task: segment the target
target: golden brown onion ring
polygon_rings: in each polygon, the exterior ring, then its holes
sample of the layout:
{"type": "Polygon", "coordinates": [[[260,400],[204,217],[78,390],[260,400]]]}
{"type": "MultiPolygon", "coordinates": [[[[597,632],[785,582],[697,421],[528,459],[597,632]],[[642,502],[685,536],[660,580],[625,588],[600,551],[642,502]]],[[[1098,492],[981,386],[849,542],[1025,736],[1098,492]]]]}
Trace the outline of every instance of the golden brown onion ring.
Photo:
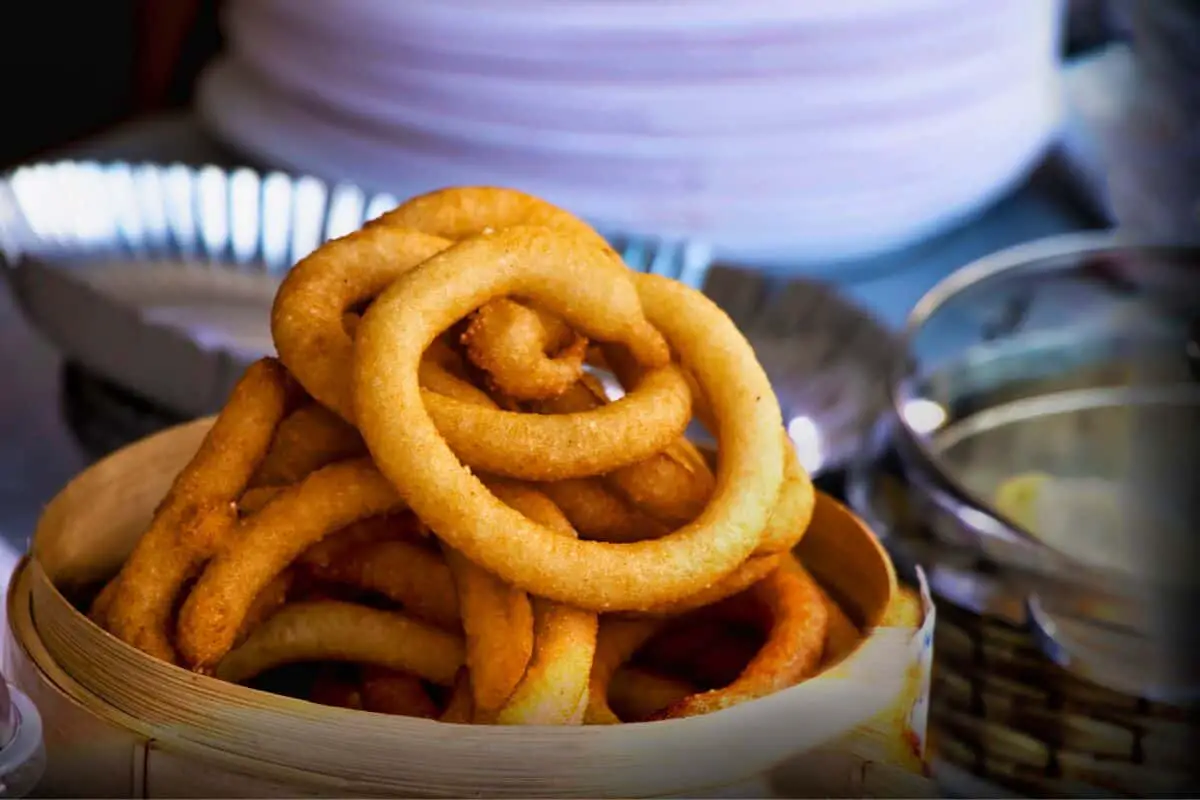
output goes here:
{"type": "Polygon", "coordinates": [[[109,580],[94,597],[88,613],[89,619],[99,626],[107,629],[107,614],[118,584],[118,575],[109,580]]]}
{"type": "Polygon", "coordinates": [[[374,225],[326,243],[296,264],[288,273],[278,289],[271,313],[271,334],[280,359],[311,396],[349,422],[353,422],[353,405],[347,373],[354,351],[354,343],[343,322],[344,313],[371,300],[399,276],[451,244],[447,240],[409,230],[374,225]]]}
{"type": "Polygon", "coordinates": [[[782,553],[794,549],[809,527],[815,506],[815,491],[810,477],[800,464],[790,438],[783,434],[784,463],[784,481],[758,547],[755,552],[756,556],[782,553]]]}
{"type": "Polygon", "coordinates": [[[879,627],[891,627],[918,628],[922,623],[924,616],[923,604],[919,592],[909,586],[901,586],[898,591],[894,594],[879,623],[879,627]]]}
{"type": "Polygon", "coordinates": [[[818,585],[794,557],[788,556],[776,571],[749,590],[751,596],[770,612],[771,623],[766,642],[735,681],[726,687],[690,696],[658,713],[654,718],[678,718],[710,713],[771,694],[791,686],[815,672],[823,654],[827,623],[827,614],[818,585]]]}
{"type": "MultiPolygon", "coordinates": [[[[670,527],[677,527],[695,519],[704,508],[710,498],[715,480],[707,463],[690,442],[679,436],[658,452],[640,461],[615,470],[604,476],[604,480],[635,508],[654,517],[670,527]]],[[[556,414],[582,413],[605,407],[609,402],[602,387],[592,376],[585,376],[556,398],[535,404],[535,409],[541,413],[556,414]]]]}
{"type": "Polygon", "coordinates": [[[367,449],[356,429],[318,403],[309,403],[298,408],[282,420],[279,425],[270,448],[250,484],[250,488],[283,486],[298,482],[315,470],[334,462],[365,455],[367,449]]]}
{"type": "Polygon", "coordinates": [[[783,481],[782,415],[769,383],[748,343],[725,313],[700,293],[661,277],[631,273],[601,255],[592,259],[577,240],[544,230],[514,228],[461,243],[425,262],[393,283],[365,313],[356,344],[354,388],[359,426],[377,464],[419,516],[448,544],[506,581],[546,598],[592,610],[636,610],[662,605],[696,593],[732,572],[757,546],[783,481]],[[644,363],[656,363],[667,353],[659,329],[697,378],[716,415],[722,456],[712,502],[696,520],[662,539],[626,544],[568,540],[525,518],[494,497],[458,460],[428,413],[416,379],[422,355],[433,340],[468,312],[495,297],[524,296],[558,314],[590,338],[624,344],[644,363]]]}
{"type": "Polygon", "coordinates": [[[669,530],[665,525],[629,505],[626,501],[609,490],[600,478],[579,478],[540,484],[539,488],[558,506],[583,539],[614,543],[626,543],[658,538],[667,534],[669,530]]]}
{"type": "Polygon", "coordinates": [[[785,553],[764,556],[754,555],[721,580],[697,593],[673,602],[649,609],[645,613],[653,615],[676,616],[706,607],[735,596],[755,585],[777,569],[785,557],[785,553]]]}
{"type": "MultiPolygon", "coordinates": [[[[533,480],[548,480],[594,474],[652,455],[682,431],[691,415],[690,393],[682,375],[668,365],[669,352],[660,336],[637,315],[628,328],[609,332],[628,340],[646,366],[661,367],[623,402],[595,417],[550,417],[486,409],[427,391],[428,410],[455,452],[472,468],[510,477],[533,480]],[[671,436],[666,425],[679,427],[671,436]]],[[[272,334],[282,360],[312,396],[350,422],[354,420],[349,375],[355,347],[341,319],[345,309],[370,301],[381,289],[448,244],[444,240],[386,226],[374,226],[327,243],[295,266],[281,286],[272,310],[272,334]]],[[[609,253],[596,250],[588,263],[598,262],[610,270],[626,271],[609,253]]],[[[626,298],[637,308],[636,296],[626,298]]]]}
{"type": "Polygon", "coordinates": [[[177,629],[177,645],[180,653],[194,669],[211,667],[229,651],[255,596],[312,544],[358,520],[399,510],[404,505],[392,486],[367,459],[338,462],[314,472],[302,482],[286,489],[257,513],[243,520],[233,541],[209,562],[180,610],[177,629]]]}
{"type": "Polygon", "coordinates": [[[584,718],[586,724],[618,724],[622,721],[609,705],[609,688],[614,676],[633,656],[638,650],[659,632],[664,625],[663,620],[604,617],[599,627],[596,649],[589,679],[588,703],[584,718]]]}
{"type": "Polygon", "coordinates": [[[616,402],[593,411],[574,414],[544,415],[485,408],[479,404],[430,391],[421,393],[426,412],[460,461],[475,470],[500,476],[533,481],[546,481],[593,476],[649,458],[675,441],[686,427],[691,415],[691,396],[679,369],[671,365],[649,372],[639,387],[616,402]]]}
{"type": "Polygon", "coordinates": [[[443,543],[443,553],[456,587],[466,645],[466,663],[472,677],[473,702],[477,715],[490,715],[503,706],[524,676],[533,652],[534,640],[534,620],[532,604],[527,593],[502,581],[443,543]]]}
{"type": "Polygon", "coordinates": [[[606,241],[588,224],[569,212],[530,194],[503,187],[468,186],[439,189],[413,198],[368,223],[368,227],[387,226],[413,229],[449,240],[460,240],[480,235],[489,229],[496,230],[519,226],[536,226],[562,231],[584,239],[593,245],[611,251],[606,241]]]}
{"type": "MultiPolygon", "coordinates": [[[[582,357],[588,343],[558,319],[539,309],[499,298],[481,307],[468,333],[468,353],[475,364],[489,373],[496,389],[509,397],[529,399],[552,396],[576,381],[582,370],[582,357]],[[475,324],[481,320],[488,330],[482,332],[475,324]],[[527,328],[535,324],[542,330],[527,328]]],[[[407,228],[455,241],[474,237],[488,231],[517,226],[537,226],[561,231],[582,238],[617,258],[607,243],[589,225],[568,212],[534,196],[511,189],[495,187],[461,187],[438,190],[413,198],[369,224],[407,228]]]]}
{"type": "Polygon", "coordinates": [[[463,644],[461,638],[435,627],[421,623],[397,612],[383,611],[351,603],[328,600],[289,604],[265,622],[241,645],[227,654],[216,667],[215,676],[234,683],[242,683],[270,669],[290,663],[334,661],[373,665],[411,673],[439,685],[450,685],[463,662],[463,644]]]}
{"type": "Polygon", "coordinates": [[[574,332],[559,319],[509,299],[501,298],[490,302],[475,312],[461,340],[472,363],[487,374],[492,388],[503,395],[519,400],[535,400],[556,397],[577,381],[582,374],[588,340],[574,332]]]}
{"type": "Polygon", "coordinates": [[[334,583],[350,586],[380,595],[400,604],[407,614],[449,630],[460,630],[459,599],[451,572],[444,559],[422,546],[404,540],[384,540],[348,548],[335,560],[323,566],[313,566],[315,577],[334,583]]]}
{"type": "MultiPolygon", "coordinates": [[[[521,725],[564,725],[581,723],[588,692],[589,676],[596,648],[598,620],[595,613],[535,598],[535,649],[525,675],[495,719],[498,724],[521,725]]],[[[510,483],[490,482],[489,487],[497,497],[528,517],[565,537],[574,538],[577,534],[560,510],[545,496],[526,487],[510,483]]]]}
{"type": "Polygon", "coordinates": [[[239,645],[258,627],[286,604],[296,575],[288,569],[274,577],[253,600],[241,625],[235,641],[239,645]]]}
{"type": "Polygon", "coordinates": [[[381,542],[392,541],[416,542],[427,533],[414,516],[404,511],[398,514],[383,515],[359,520],[338,531],[330,534],[306,549],[296,560],[297,564],[315,571],[328,569],[341,561],[355,551],[381,542]]]}
{"type": "Polygon", "coordinates": [[[175,480],[165,499],[160,503],[148,528],[123,566],[104,616],[111,634],[153,656],[172,663],[177,659],[171,636],[171,620],[181,589],[225,543],[236,523],[236,500],[242,495],[270,447],[276,429],[298,398],[297,389],[278,360],[264,359],[252,365],[242,377],[193,458],[175,480]]]}
{"type": "Polygon", "coordinates": [[[247,489],[237,501],[237,515],[242,518],[258,512],[279,494],[284,486],[261,486],[247,489]]]}

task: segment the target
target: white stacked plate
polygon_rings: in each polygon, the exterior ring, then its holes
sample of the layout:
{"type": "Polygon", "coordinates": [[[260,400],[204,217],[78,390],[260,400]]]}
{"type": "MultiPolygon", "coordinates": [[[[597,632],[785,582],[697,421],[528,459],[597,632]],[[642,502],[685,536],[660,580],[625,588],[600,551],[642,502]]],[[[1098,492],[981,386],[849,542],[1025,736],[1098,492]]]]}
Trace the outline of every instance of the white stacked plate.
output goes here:
{"type": "Polygon", "coordinates": [[[235,0],[225,19],[231,52],[207,73],[198,100],[203,117],[222,138],[271,164],[403,195],[457,182],[518,185],[583,214],[605,230],[706,239],[726,258],[756,263],[805,263],[865,256],[930,235],[984,206],[1025,174],[1053,135],[1060,113],[1057,71],[1060,0],[1009,0],[965,6],[962,0],[851,0],[841,3],[799,3],[792,0],[573,0],[508,0],[500,5],[482,0],[327,0],[320,4],[278,0],[235,0]]]}

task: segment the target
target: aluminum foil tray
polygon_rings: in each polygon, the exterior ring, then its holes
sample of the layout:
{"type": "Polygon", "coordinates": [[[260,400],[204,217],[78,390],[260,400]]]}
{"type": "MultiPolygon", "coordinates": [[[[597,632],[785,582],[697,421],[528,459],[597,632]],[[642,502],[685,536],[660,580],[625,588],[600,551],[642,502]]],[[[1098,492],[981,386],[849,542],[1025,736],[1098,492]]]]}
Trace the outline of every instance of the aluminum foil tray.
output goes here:
{"type": "MultiPolygon", "coordinates": [[[[0,181],[0,269],[29,321],[73,362],[94,376],[182,419],[217,411],[248,361],[274,351],[269,334],[269,309],[281,275],[323,241],[348,233],[398,203],[396,197],[277,172],[260,174],[252,170],[125,163],[65,162],[24,166],[0,181]]],[[[789,430],[805,465],[815,474],[841,469],[859,451],[873,421],[888,403],[886,377],[904,353],[895,335],[830,286],[805,279],[778,280],[754,271],[719,267],[709,271],[704,261],[705,291],[731,315],[753,344],[778,393],[789,430]]],[[[613,243],[633,263],[640,242],[614,234],[613,243]]],[[[145,435],[141,423],[128,433],[145,435]]]]}
{"type": "Polygon", "coordinates": [[[0,268],[29,321],[68,357],[108,379],[184,416],[200,416],[218,409],[248,361],[272,351],[267,314],[281,274],[327,239],[343,235],[398,203],[390,194],[368,195],[352,185],[330,186],[316,179],[242,169],[122,163],[61,162],[20,167],[0,183],[0,268]]]}

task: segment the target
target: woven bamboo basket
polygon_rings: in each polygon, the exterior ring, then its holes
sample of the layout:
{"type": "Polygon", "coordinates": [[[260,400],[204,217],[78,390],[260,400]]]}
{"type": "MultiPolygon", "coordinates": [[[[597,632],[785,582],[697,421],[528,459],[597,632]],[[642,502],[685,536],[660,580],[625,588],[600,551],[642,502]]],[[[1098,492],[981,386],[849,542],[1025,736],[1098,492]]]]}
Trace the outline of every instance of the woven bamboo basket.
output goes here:
{"type": "Polygon", "coordinates": [[[1014,790],[1039,795],[1096,796],[1098,792],[1138,796],[1170,794],[1189,784],[1194,758],[1191,745],[1197,732],[1182,709],[1123,694],[1088,682],[1049,662],[1022,628],[943,603],[935,633],[937,654],[932,695],[931,723],[939,757],[1014,790]]]}
{"type": "Polygon", "coordinates": [[[202,420],[150,437],[103,460],[76,478],[46,509],[35,536],[32,555],[16,575],[9,596],[11,632],[5,672],[39,705],[45,718],[49,766],[41,794],[140,797],[197,796],[497,796],[930,795],[932,786],[920,776],[932,655],[933,608],[922,594],[923,622],[895,627],[878,625],[900,595],[889,558],[862,522],[824,496],[798,552],[811,571],[868,632],[852,655],[805,683],[765,699],[707,716],[653,723],[556,729],[459,726],[331,708],[222,682],[148,658],[94,626],[71,602],[114,572],[130,550],[173,477],[195,450],[212,421],[202,420]]]}

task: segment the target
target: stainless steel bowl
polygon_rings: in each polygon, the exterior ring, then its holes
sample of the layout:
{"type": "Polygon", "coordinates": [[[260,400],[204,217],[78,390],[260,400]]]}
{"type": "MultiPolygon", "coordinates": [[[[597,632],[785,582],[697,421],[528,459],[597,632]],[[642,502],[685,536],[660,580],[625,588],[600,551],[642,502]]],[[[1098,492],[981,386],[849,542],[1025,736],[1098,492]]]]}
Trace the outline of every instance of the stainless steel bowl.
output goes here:
{"type": "Polygon", "coordinates": [[[892,405],[886,437],[902,462],[913,506],[942,542],[994,565],[1004,593],[1019,600],[1049,656],[1093,680],[1133,695],[1172,702],[1200,700],[1200,676],[1183,629],[1173,626],[1172,613],[1197,595],[1191,560],[1195,510],[1189,489],[1199,474],[1200,390],[1194,361],[1196,320],[1200,319],[1200,249],[1126,244],[1104,234],[1066,237],[1015,248],[969,266],[933,289],[912,313],[905,336],[911,360],[892,384],[892,405]]]}

